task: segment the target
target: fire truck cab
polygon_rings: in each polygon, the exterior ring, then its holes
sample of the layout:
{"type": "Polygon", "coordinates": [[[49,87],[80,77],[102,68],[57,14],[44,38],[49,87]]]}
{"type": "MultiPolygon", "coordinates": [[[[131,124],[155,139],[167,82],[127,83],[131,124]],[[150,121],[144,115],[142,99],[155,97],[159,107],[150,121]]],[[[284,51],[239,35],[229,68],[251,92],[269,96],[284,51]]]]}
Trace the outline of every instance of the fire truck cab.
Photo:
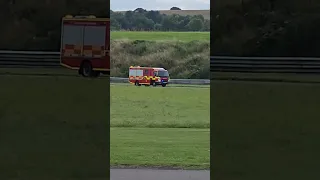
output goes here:
{"type": "Polygon", "coordinates": [[[167,70],[163,68],[145,67],[135,66],[131,66],[129,69],[129,82],[134,85],[139,86],[143,85],[148,86],[152,85],[153,86],[162,85],[162,87],[166,87],[166,86],[169,82],[170,79],[169,74],[167,70]]]}
{"type": "Polygon", "coordinates": [[[94,16],[74,16],[68,15],[62,18],[61,34],[61,40],[60,63],[61,65],[67,68],[77,70],[79,74],[85,77],[98,77],[101,73],[106,74],[110,74],[110,54],[109,56],[110,48],[110,18],[97,18],[94,16]]]}

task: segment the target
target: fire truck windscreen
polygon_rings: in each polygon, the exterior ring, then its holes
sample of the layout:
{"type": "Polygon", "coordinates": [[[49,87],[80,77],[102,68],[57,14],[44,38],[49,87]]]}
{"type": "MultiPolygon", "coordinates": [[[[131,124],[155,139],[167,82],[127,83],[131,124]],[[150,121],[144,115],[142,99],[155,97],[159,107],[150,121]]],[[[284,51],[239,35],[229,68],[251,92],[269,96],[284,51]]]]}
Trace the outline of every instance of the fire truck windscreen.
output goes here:
{"type": "Polygon", "coordinates": [[[165,71],[161,70],[163,71],[158,71],[158,74],[156,74],[160,77],[169,77],[169,75],[168,71],[165,71]]]}

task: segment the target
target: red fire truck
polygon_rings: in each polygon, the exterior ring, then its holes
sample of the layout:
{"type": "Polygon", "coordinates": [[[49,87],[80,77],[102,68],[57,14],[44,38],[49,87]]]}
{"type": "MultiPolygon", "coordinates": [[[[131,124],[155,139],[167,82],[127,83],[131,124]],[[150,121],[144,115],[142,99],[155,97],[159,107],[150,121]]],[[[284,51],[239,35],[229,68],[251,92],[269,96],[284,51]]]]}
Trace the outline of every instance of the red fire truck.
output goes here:
{"type": "Polygon", "coordinates": [[[78,70],[79,74],[85,77],[98,77],[101,73],[106,74],[110,74],[110,18],[97,18],[94,16],[74,16],[67,15],[62,19],[60,63],[61,65],[70,69],[78,70]]]}
{"type": "Polygon", "coordinates": [[[135,84],[137,86],[145,85],[146,86],[150,86],[150,85],[154,86],[161,85],[164,87],[167,85],[170,79],[169,74],[167,70],[163,68],[145,67],[135,66],[131,66],[129,69],[129,81],[131,84],[135,84]]]}

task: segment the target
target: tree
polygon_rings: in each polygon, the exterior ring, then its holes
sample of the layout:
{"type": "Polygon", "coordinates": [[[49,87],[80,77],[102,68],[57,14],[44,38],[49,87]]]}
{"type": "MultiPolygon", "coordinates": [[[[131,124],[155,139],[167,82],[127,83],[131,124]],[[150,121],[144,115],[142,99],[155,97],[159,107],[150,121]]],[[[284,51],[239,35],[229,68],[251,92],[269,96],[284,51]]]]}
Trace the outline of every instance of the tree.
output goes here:
{"type": "Polygon", "coordinates": [[[145,9],[141,8],[137,8],[132,12],[139,13],[143,13],[147,12],[145,9]]]}
{"type": "MultiPolygon", "coordinates": [[[[21,50],[42,50],[59,51],[60,47],[61,18],[67,14],[76,15],[94,15],[98,17],[110,17],[110,8],[105,2],[105,0],[96,0],[92,1],[84,0],[59,0],[55,1],[51,0],[32,0],[24,1],[6,0],[0,2],[0,19],[2,23],[0,30],[0,49],[21,50]]],[[[115,27],[117,23],[113,23],[113,27],[115,27]]]]}
{"type": "Polygon", "coordinates": [[[154,30],[159,31],[162,29],[162,25],[158,23],[154,25],[154,30]]]}
{"type": "Polygon", "coordinates": [[[173,7],[171,8],[169,9],[171,10],[182,10],[178,7],[173,7]]]}
{"type": "Polygon", "coordinates": [[[210,31],[210,20],[206,19],[205,18],[203,25],[203,29],[201,30],[206,31],[210,31]]]}
{"type": "MultiPolygon", "coordinates": [[[[197,18],[204,22],[204,18],[202,15],[190,16],[183,16],[176,14],[168,15],[162,14],[158,11],[147,11],[141,8],[137,8],[136,10],[132,11],[126,11],[125,13],[121,12],[111,12],[111,20],[116,20],[119,24],[115,22],[111,22],[111,30],[119,30],[119,26],[121,30],[154,30],[161,31],[159,30],[166,31],[190,31],[189,27],[187,26],[190,22],[192,18],[197,18]]],[[[206,29],[201,27],[198,29],[209,31],[209,24],[206,29]]]]}
{"type": "Polygon", "coordinates": [[[198,18],[194,18],[187,24],[189,25],[187,25],[190,30],[193,31],[199,31],[203,29],[204,24],[202,20],[198,18]]]}
{"type": "Polygon", "coordinates": [[[110,22],[110,30],[112,31],[116,30],[120,30],[121,28],[121,26],[119,22],[115,19],[111,19],[110,22]]]}

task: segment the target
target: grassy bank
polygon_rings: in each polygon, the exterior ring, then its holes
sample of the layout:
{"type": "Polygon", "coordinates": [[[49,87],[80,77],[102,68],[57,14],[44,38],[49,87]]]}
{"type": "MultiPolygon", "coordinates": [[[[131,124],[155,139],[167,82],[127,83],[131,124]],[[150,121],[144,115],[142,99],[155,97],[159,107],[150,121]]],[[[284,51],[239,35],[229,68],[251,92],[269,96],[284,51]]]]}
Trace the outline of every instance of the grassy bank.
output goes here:
{"type": "Polygon", "coordinates": [[[105,94],[108,94],[109,87],[109,82],[105,79],[90,80],[81,78],[41,77],[5,76],[0,76],[1,85],[0,92],[1,96],[0,101],[0,138],[1,142],[0,155],[0,163],[1,179],[41,179],[54,178],[59,179],[76,178],[103,178],[108,176],[105,170],[109,168],[107,163],[108,159],[108,151],[109,143],[107,138],[109,129],[107,118],[109,116],[107,111],[109,99],[105,94]]]}
{"type": "Polygon", "coordinates": [[[227,179],[252,180],[263,177],[262,179],[298,179],[311,178],[317,176],[318,171],[315,164],[319,156],[320,144],[318,140],[320,138],[318,122],[320,118],[318,105],[320,100],[320,84],[282,83],[217,81],[212,81],[211,88],[211,94],[212,100],[210,105],[211,109],[211,138],[213,143],[212,154],[212,158],[214,159],[212,176],[218,179],[227,179]]]}
{"type": "Polygon", "coordinates": [[[192,41],[188,42],[170,41],[142,41],[120,40],[115,41],[111,41],[111,75],[119,77],[128,77],[128,68],[133,65],[163,67],[169,70],[172,78],[209,78],[210,66],[209,67],[210,41],[192,41]]]}

